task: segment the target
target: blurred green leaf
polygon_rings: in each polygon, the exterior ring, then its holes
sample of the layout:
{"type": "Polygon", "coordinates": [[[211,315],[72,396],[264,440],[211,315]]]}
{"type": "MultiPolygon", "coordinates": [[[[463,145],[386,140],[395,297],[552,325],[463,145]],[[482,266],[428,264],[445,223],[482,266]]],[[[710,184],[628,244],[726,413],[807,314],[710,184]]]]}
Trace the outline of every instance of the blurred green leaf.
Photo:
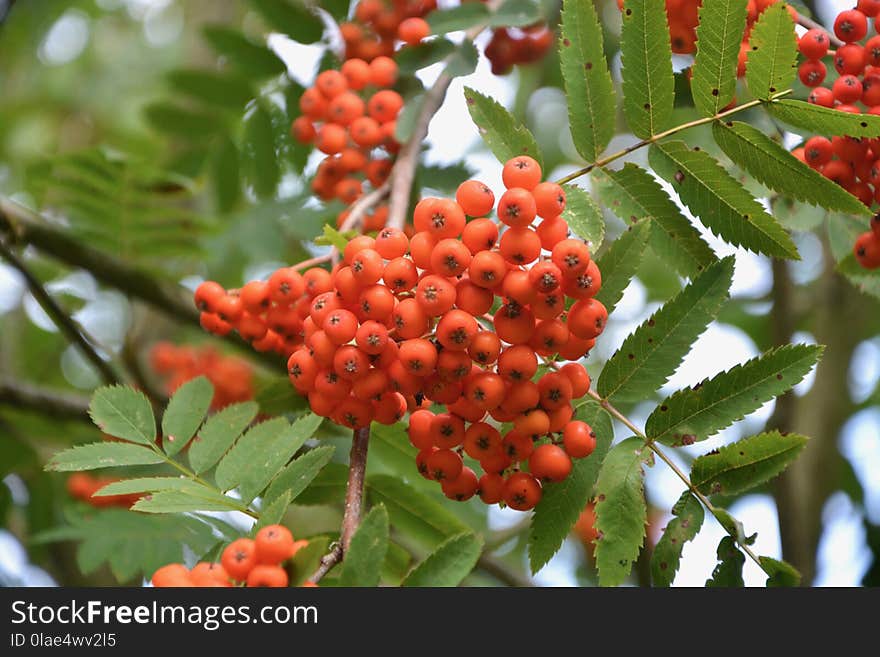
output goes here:
{"type": "Polygon", "coordinates": [[[249,0],[250,4],[260,13],[269,25],[299,43],[310,44],[319,41],[323,34],[324,27],[320,18],[302,3],[297,0],[249,0]]]}
{"type": "Polygon", "coordinates": [[[258,78],[263,78],[279,75],[286,72],[286,66],[268,47],[254,42],[245,37],[240,31],[219,25],[212,25],[204,28],[204,36],[214,50],[225,57],[245,74],[258,78]]]}

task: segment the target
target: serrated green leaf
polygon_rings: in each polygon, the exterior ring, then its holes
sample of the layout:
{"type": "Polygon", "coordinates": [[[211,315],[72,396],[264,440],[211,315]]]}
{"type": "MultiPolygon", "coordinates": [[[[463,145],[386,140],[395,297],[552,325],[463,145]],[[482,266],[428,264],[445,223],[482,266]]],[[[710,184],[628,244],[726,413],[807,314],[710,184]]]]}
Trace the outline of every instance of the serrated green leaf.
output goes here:
{"type": "Polygon", "coordinates": [[[665,0],[626,0],[622,16],[621,48],[622,64],[623,111],[631,131],[638,137],[647,138],[668,128],[674,103],[674,84],[671,47],[665,0]]]}
{"type": "Polygon", "coordinates": [[[602,28],[592,0],[564,0],[562,15],[562,33],[559,47],[561,68],[567,99],[571,131],[575,147],[586,161],[594,162],[607,145],[614,133],[616,112],[614,88],[605,57],[602,28]]]}
{"type": "Polygon", "coordinates": [[[647,509],[644,494],[644,465],[653,466],[653,454],[639,437],[631,437],[614,446],[607,455],[598,476],[596,487],[596,527],[599,532],[595,552],[600,586],[618,586],[626,580],[643,544],[647,514],[647,509]]]}
{"type": "Polygon", "coordinates": [[[143,393],[130,387],[119,385],[101,387],[94,393],[90,402],[89,413],[92,420],[101,431],[115,437],[136,443],[148,445],[153,444],[156,438],[156,422],[150,402],[143,393]]]}
{"type": "Polygon", "coordinates": [[[488,21],[489,27],[524,27],[532,25],[544,19],[540,4],[533,0],[504,0],[492,14],[488,21]]]}
{"type": "Polygon", "coordinates": [[[791,564],[765,556],[760,556],[759,561],[763,569],[769,573],[766,582],[766,587],[796,587],[800,585],[801,579],[801,575],[791,564]]]}
{"type": "Polygon", "coordinates": [[[454,193],[461,182],[471,178],[475,173],[463,162],[446,165],[423,165],[419,167],[417,174],[423,185],[432,189],[443,192],[454,193]]]}
{"type": "Polygon", "coordinates": [[[694,486],[704,494],[737,495],[780,474],[800,453],[807,443],[807,437],[795,433],[782,434],[776,430],[749,437],[725,446],[714,452],[698,457],[693,463],[691,469],[691,480],[694,486]]]}
{"type": "Polygon", "coordinates": [[[636,272],[641,261],[652,227],[648,221],[641,221],[628,226],[624,231],[596,261],[602,276],[602,286],[596,297],[606,308],[609,314],[613,311],[636,272]]]}
{"type": "Polygon", "coordinates": [[[216,464],[242,432],[255,419],[259,407],[253,402],[243,402],[228,406],[212,416],[207,420],[190,446],[188,453],[190,463],[194,471],[198,474],[208,470],[216,464]]]}
{"type": "Polygon", "coordinates": [[[279,181],[281,173],[276,154],[272,124],[269,112],[261,105],[257,105],[245,119],[244,126],[244,140],[242,146],[243,169],[245,174],[245,178],[254,190],[257,196],[262,199],[273,198],[279,181]]]}
{"type": "Polygon", "coordinates": [[[405,587],[450,587],[457,586],[470,572],[474,567],[482,551],[482,539],[469,532],[465,532],[451,537],[438,546],[436,550],[414,568],[400,584],[405,587]]]}
{"type": "Polygon", "coordinates": [[[653,168],[670,183],[686,206],[714,233],[733,245],[744,247],[755,252],[777,257],[799,259],[797,249],[786,231],[764,209],[741,184],[722,168],[714,158],[702,150],[690,150],[684,142],[676,141],[651,146],[649,159],[653,168]]]}
{"type": "Polygon", "coordinates": [[[206,39],[213,49],[220,54],[228,58],[231,63],[249,76],[260,78],[270,77],[286,72],[286,66],[268,47],[254,42],[247,38],[240,31],[219,25],[206,26],[203,32],[206,39]]]}
{"type": "Polygon", "coordinates": [[[736,89],[738,56],[746,25],[747,11],[746,3],[741,0],[708,0],[701,5],[699,13],[699,23],[696,30],[697,46],[691,83],[692,95],[698,111],[706,116],[715,115],[732,101],[736,89]]]}
{"type": "Polygon", "coordinates": [[[199,376],[183,384],[173,395],[163,415],[162,422],[163,448],[170,457],[177,453],[187,444],[197,431],[210,407],[213,398],[214,390],[213,386],[205,376],[199,376]]]}
{"type": "Polygon", "coordinates": [[[244,508],[237,500],[223,495],[206,487],[195,484],[198,489],[190,489],[185,491],[171,490],[159,491],[141,498],[132,506],[130,510],[146,513],[185,513],[199,511],[221,511],[240,510],[244,508]]]}
{"type": "Polygon", "coordinates": [[[302,3],[295,0],[249,0],[250,4],[261,14],[269,26],[288,36],[295,41],[304,44],[315,43],[321,39],[324,27],[320,18],[302,3]]]}
{"type": "Polygon", "coordinates": [[[638,401],[650,396],[667,382],[689,352],[694,342],[706,329],[728,298],[733,276],[734,260],[731,255],[710,266],[678,294],[658,310],[627,337],[602,370],[597,386],[599,393],[605,398],[624,401],[638,401]]]}
{"type": "Polygon", "coordinates": [[[489,9],[482,3],[463,3],[458,6],[445,9],[438,9],[431,12],[425,17],[431,29],[431,34],[438,35],[456,31],[466,30],[486,21],[489,15],[489,9]]]}
{"type": "Polygon", "coordinates": [[[229,490],[236,487],[243,501],[247,504],[256,497],[279,471],[313,434],[324,419],[320,416],[311,413],[290,424],[283,418],[276,418],[260,423],[246,432],[220,461],[215,472],[215,479],[222,490],[229,490]]]}
{"type": "Polygon", "coordinates": [[[56,471],[72,471],[89,470],[110,467],[136,465],[151,465],[163,462],[163,456],[146,447],[129,443],[107,441],[75,446],[54,455],[45,466],[45,470],[56,471]]]}
{"type": "Polygon", "coordinates": [[[681,275],[692,278],[718,259],[688,219],[684,217],[678,207],[668,196],[661,186],[648,172],[634,164],[628,163],[620,170],[596,169],[592,174],[600,199],[611,211],[627,223],[645,219],[651,223],[650,242],[653,250],[662,258],[669,261],[681,275]]]}
{"type": "Polygon", "coordinates": [[[785,4],[778,2],[768,7],[760,14],[749,35],[749,50],[746,69],[746,80],[749,90],[755,97],[766,100],[776,94],[789,88],[795,77],[797,66],[797,40],[794,23],[785,4]]]}
{"type": "Polygon", "coordinates": [[[529,130],[515,119],[511,113],[495,100],[469,87],[465,87],[465,97],[469,112],[484,141],[499,161],[503,163],[519,155],[529,155],[542,165],[542,158],[536,140],[529,130]]]}
{"type": "Polygon", "coordinates": [[[94,493],[93,497],[99,497],[113,495],[121,495],[137,493],[147,493],[168,490],[186,490],[199,485],[187,478],[166,476],[167,477],[144,477],[120,480],[108,484],[94,493]]]}
{"type": "Polygon", "coordinates": [[[567,222],[571,231],[578,237],[589,242],[592,250],[598,249],[604,239],[605,225],[601,210],[586,190],[575,185],[568,184],[563,186],[566,196],[566,206],[562,214],[563,219],[567,222]]]}
{"type": "Polygon", "coordinates": [[[725,509],[720,507],[713,507],[711,511],[713,515],[725,531],[736,540],[739,544],[747,543],[743,524],[725,509]]]}
{"type": "Polygon", "coordinates": [[[591,426],[597,439],[595,451],[588,457],[574,460],[571,474],[562,482],[544,484],[541,499],[533,512],[528,539],[529,560],[532,573],[538,572],[559,549],[591,497],[598,474],[610,446],[613,436],[613,428],[610,416],[597,402],[590,400],[579,408],[578,418],[591,426]]]}
{"type": "Polygon", "coordinates": [[[255,97],[254,91],[246,78],[237,75],[200,69],[178,69],[167,73],[168,84],[177,92],[196,99],[208,105],[235,111],[241,111],[248,102],[255,97]]]}
{"type": "Polygon", "coordinates": [[[254,534],[264,527],[280,523],[292,501],[290,491],[283,491],[283,493],[261,508],[259,520],[255,524],[252,530],[254,534]]]}
{"type": "Polygon", "coordinates": [[[339,582],[341,586],[356,587],[373,587],[379,584],[382,566],[389,548],[389,521],[388,514],[384,506],[380,505],[372,508],[363,520],[352,538],[350,548],[346,551],[339,582]]]}
{"type": "Polygon", "coordinates": [[[209,165],[210,169],[210,180],[218,210],[222,213],[228,212],[235,207],[241,196],[241,187],[239,159],[239,151],[235,144],[227,136],[223,136],[218,141],[211,153],[209,165]]]}
{"type": "Polygon", "coordinates": [[[265,495],[265,499],[271,501],[288,492],[292,501],[297,498],[300,493],[304,491],[330,461],[335,451],[335,447],[331,445],[325,445],[309,451],[296,459],[287,466],[274,478],[265,495]]]}
{"type": "Polygon", "coordinates": [[[777,119],[792,126],[805,129],[812,133],[830,136],[875,137],[880,136],[880,116],[867,114],[852,114],[798,100],[782,99],[765,105],[769,112],[777,119]]]}
{"type": "Polygon", "coordinates": [[[384,504],[394,526],[425,545],[434,546],[451,536],[467,531],[468,527],[458,517],[436,501],[395,477],[388,475],[371,475],[367,480],[369,498],[373,504],[384,504]]]}
{"type": "Polygon", "coordinates": [[[327,464],[297,497],[297,504],[305,506],[332,504],[343,500],[348,476],[348,467],[340,463],[332,462],[327,464]]]}
{"type": "Polygon", "coordinates": [[[702,503],[688,491],[685,491],[672,509],[673,518],[668,523],[662,536],[654,548],[651,559],[652,582],[654,586],[667,587],[671,585],[678,570],[684,544],[694,539],[701,528],[704,518],[702,503]]]}
{"type": "Polygon", "coordinates": [[[144,114],[147,121],[154,129],[170,136],[190,140],[198,140],[213,136],[221,131],[222,124],[216,115],[210,112],[185,108],[166,102],[156,102],[145,107],[144,114]]]}
{"type": "Polygon", "coordinates": [[[759,408],[765,403],[788,390],[802,380],[820,358],[824,347],[812,345],[786,345],[774,349],[690,388],[677,391],[656,408],[647,420],[646,433],[653,440],[672,446],[688,444],[705,439],[759,408]]]}
{"type": "Polygon", "coordinates": [[[869,208],[853,195],[792,155],[789,151],[749,124],[738,122],[713,124],[713,135],[716,142],[730,159],[764,185],[787,196],[827,209],[868,216],[872,214],[869,208]]]}
{"type": "Polygon", "coordinates": [[[446,59],[445,73],[451,77],[459,77],[469,75],[475,71],[478,62],[479,56],[478,50],[472,41],[468,40],[463,40],[446,59]]]}
{"type": "Polygon", "coordinates": [[[343,251],[348,243],[349,240],[340,232],[328,224],[323,225],[323,235],[328,244],[336,247],[339,251],[343,251]]]}
{"type": "Polygon", "coordinates": [[[744,586],[742,571],[745,561],[745,556],[737,547],[732,537],[726,536],[721,539],[717,549],[717,557],[719,562],[714,569],[711,577],[706,583],[706,587],[740,587],[744,586]]]}

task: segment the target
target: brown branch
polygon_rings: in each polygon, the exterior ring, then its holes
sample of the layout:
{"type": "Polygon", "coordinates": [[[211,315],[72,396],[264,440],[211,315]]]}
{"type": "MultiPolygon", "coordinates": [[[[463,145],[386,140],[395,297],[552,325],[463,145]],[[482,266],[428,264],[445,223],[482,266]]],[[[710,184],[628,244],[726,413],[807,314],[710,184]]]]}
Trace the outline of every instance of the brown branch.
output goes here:
{"type": "MultiPolygon", "coordinates": [[[[8,235],[14,240],[31,245],[48,255],[72,267],[87,270],[100,282],[148,304],[177,321],[200,327],[199,313],[192,302],[189,292],[175,284],[165,282],[121,260],[83,244],[38,214],[7,199],[0,198],[0,232],[8,235]]],[[[281,357],[269,352],[255,352],[249,344],[231,332],[223,340],[236,346],[251,357],[275,369],[282,363],[281,357]]]]}
{"type": "Polygon", "coordinates": [[[313,583],[317,583],[334,567],[343,560],[345,552],[349,549],[353,537],[361,521],[363,510],[363,506],[365,474],[370,431],[368,427],[361,429],[354,430],[350,456],[349,473],[346,491],[345,504],[340,539],[322,559],[316,572],[308,580],[313,583]]]}
{"type": "Polygon", "coordinates": [[[43,309],[66,339],[77,347],[82,354],[93,366],[98,372],[105,383],[110,384],[118,383],[119,379],[108,363],[99,355],[84,329],[65,312],[26,265],[4,241],[0,238],[0,256],[19,272],[24,279],[31,294],[43,309]]]}
{"type": "Polygon", "coordinates": [[[477,561],[477,567],[507,586],[523,588],[536,586],[532,580],[517,573],[508,568],[504,563],[484,552],[477,561]]]}
{"type": "Polygon", "coordinates": [[[91,423],[88,413],[89,399],[78,395],[45,389],[0,376],[0,404],[10,405],[17,410],[33,411],[59,419],[73,419],[91,423]]]}
{"type": "MultiPolygon", "coordinates": [[[[350,231],[359,229],[363,222],[364,216],[388,195],[390,187],[390,183],[387,179],[382,185],[357,199],[349,208],[349,213],[346,219],[340,227],[340,232],[344,233],[350,231]]],[[[338,264],[339,258],[339,250],[334,246],[331,251],[329,259],[334,265],[338,264]]]]}
{"type": "Polygon", "coordinates": [[[314,267],[331,261],[331,254],[326,254],[328,255],[319,256],[302,261],[292,266],[291,269],[296,271],[300,271],[314,267]]]}

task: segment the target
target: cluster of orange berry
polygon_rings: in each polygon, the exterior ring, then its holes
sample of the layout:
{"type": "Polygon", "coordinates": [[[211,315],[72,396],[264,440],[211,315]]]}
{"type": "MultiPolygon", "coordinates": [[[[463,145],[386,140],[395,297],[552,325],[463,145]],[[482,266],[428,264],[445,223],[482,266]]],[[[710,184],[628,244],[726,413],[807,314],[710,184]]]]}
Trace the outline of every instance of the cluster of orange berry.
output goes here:
{"type": "Polygon", "coordinates": [[[281,564],[294,556],[302,548],[309,544],[304,540],[295,541],[290,531],[282,525],[270,525],[259,530],[254,539],[244,538],[235,540],[224,549],[220,562],[200,562],[191,569],[180,563],[172,563],[157,569],[152,577],[153,587],[229,587],[241,585],[248,587],[287,587],[289,583],[288,573],[281,564]]]}
{"type": "MultiPolygon", "coordinates": [[[[880,114],[880,34],[868,38],[869,18],[874,18],[874,29],[878,28],[877,18],[880,14],[880,0],[859,0],[856,8],[843,11],[836,16],[833,27],[834,35],[845,44],[830,52],[831,36],[820,28],[810,29],[798,39],[798,49],[805,59],[799,67],[799,77],[804,84],[812,88],[808,102],[844,112],[880,114]],[[822,86],[828,72],[823,58],[832,55],[832,64],[839,75],[830,87],[822,86]]],[[[792,152],[795,156],[841,186],[869,207],[880,202],[880,138],[864,139],[842,136],[813,136],[792,152]]],[[[880,230],[875,217],[871,230],[861,234],[854,244],[853,252],[858,262],[867,269],[880,268],[880,230]]]]}
{"type": "Polygon", "coordinates": [[[73,474],[67,479],[66,486],[68,493],[72,498],[80,500],[98,508],[114,506],[129,508],[141,497],[141,493],[92,497],[96,492],[109,484],[116,482],[118,478],[96,476],[86,472],[78,472],[73,474]]]}
{"type": "Polygon", "coordinates": [[[532,508],[541,497],[541,480],[559,481],[568,477],[574,459],[590,455],[596,440],[588,424],[573,420],[572,401],[586,395],[591,379],[582,365],[572,362],[559,367],[556,360],[576,361],[590,351],[607,320],[607,309],[594,298],[601,286],[601,275],[584,241],[568,238],[568,225],[561,215],[567,202],[563,188],[543,181],[539,164],[528,156],[519,156],[505,163],[502,176],[506,189],[497,204],[497,216],[505,227],[499,238],[499,225],[487,216],[496,208],[494,192],[478,180],[465,181],[458,189],[456,199],[424,198],[415,206],[413,238],[389,226],[375,236],[356,236],[344,249],[343,262],[330,273],[317,267],[300,274],[290,268],[279,269],[265,282],[249,282],[235,296],[211,281],[201,284],[194,298],[203,312],[215,313],[227,332],[233,326],[259,349],[270,340],[290,351],[288,375],[295,388],[308,397],[312,411],[353,429],[367,427],[373,421],[392,425],[411,410],[409,437],[420,451],[416,462],[423,475],[440,483],[449,498],[464,500],[478,493],[486,503],[502,502],[520,511],[532,508]],[[481,479],[463,461],[462,452],[477,460],[485,473],[481,479]],[[483,419],[488,413],[496,423],[514,424],[504,435],[483,419]],[[431,403],[446,405],[447,412],[434,414],[429,408],[431,403]],[[527,462],[529,472],[518,469],[527,462]]]}
{"type": "MultiPolygon", "coordinates": [[[[214,391],[211,408],[217,410],[234,403],[254,399],[253,370],[248,361],[232,356],[226,356],[209,346],[177,346],[168,342],[160,342],[153,346],[150,353],[150,363],[155,372],[165,378],[166,393],[170,396],[182,385],[193,378],[204,375],[213,385],[214,391]]],[[[213,320],[206,318],[209,325],[213,320]]]]}
{"type": "Polygon", "coordinates": [[[522,28],[499,28],[494,30],[491,38],[485,49],[485,55],[490,60],[492,73],[496,75],[503,75],[509,73],[515,64],[525,64],[537,61],[543,57],[553,45],[554,34],[545,23],[539,23],[534,25],[522,28]]]}
{"type": "Polygon", "coordinates": [[[427,25],[422,18],[437,7],[436,0],[361,0],[355,6],[354,21],[342,23],[340,29],[345,45],[345,60],[358,59],[369,61],[381,56],[391,57],[394,53],[397,38],[412,46],[428,35],[425,29],[427,25]]]}

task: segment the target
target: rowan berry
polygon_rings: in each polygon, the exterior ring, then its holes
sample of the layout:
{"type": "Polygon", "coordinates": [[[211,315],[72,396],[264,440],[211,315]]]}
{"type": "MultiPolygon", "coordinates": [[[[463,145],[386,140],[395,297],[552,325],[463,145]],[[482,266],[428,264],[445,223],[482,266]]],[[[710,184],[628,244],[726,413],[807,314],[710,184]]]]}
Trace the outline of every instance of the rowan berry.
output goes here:
{"type": "Polygon", "coordinates": [[[479,482],[475,472],[471,468],[464,466],[458,476],[453,480],[445,479],[441,481],[441,488],[445,496],[451,499],[459,501],[466,501],[475,495],[479,488],[479,482]]]}
{"type": "Polygon", "coordinates": [[[370,82],[377,87],[389,87],[395,84],[398,74],[398,67],[394,60],[389,57],[381,56],[373,59],[369,64],[370,70],[370,82]]]}
{"type": "Polygon", "coordinates": [[[558,482],[567,478],[572,469],[571,457],[559,446],[552,444],[542,444],[535,449],[529,458],[529,469],[531,474],[539,479],[549,481],[558,482]]]}
{"type": "Polygon", "coordinates": [[[506,504],[511,508],[521,511],[525,511],[534,508],[540,500],[542,495],[541,483],[532,474],[521,472],[510,474],[506,481],[503,490],[503,498],[506,504]]]}
{"type": "Polygon", "coordinates": [[[281,525],[276,524],[262,527],[255,536],[255,546],[258,563],[276,565],[294,555],[294,539],[289,529],[281,525]]]}
{"type": "Polygon", "coordinates": [[[490,365],[496,362],[500,354],[501,348],[501,342],[497,335],[491,331],[479,331],[473,336],[468,347],[468,353],[474,362],[484,365],[490,365]]]}
{"type": "Polygon", "coordinates": [[[875,269],[880,267],[880,238],[874,231],[869,231],[859,235],[853,247],[853,254],[861,266],[867,269],[875,269]]]}
{"type": "Polygon", "coordinates": [[[461,458],[455,451],[441,448],[431,454],[427,459],[427,467],[432,479],[436,481],[444,481],[455,480],[461,473],[463,469],[463,463],[461,458]]]}
{"type": "Polygon", "coordinates": [[[494,206],[495,198],[494,194],[490,188],[480,181],[474,180],[468,180],[463,183],[457,188],[455,200],[467,215],[474,217],[482,217],[491,212],[494,206]]]}
{"type": "Polygon", "coordinates": [[[193,567],[189,574],[192,584],[198,587],[231,587],[230,578],[221,564],[217,563],[204,562],[200,562],[193,567]]]}
{"type": "Polygon", "coordinates": [[[856,9],[840,12],[834,22],[834,31],[836,36],[847,44],[861,40],[867,33],[868,25],[866,15],[856,9]]]}
{"type": "Polygon", "coordinates": [[[353,58],[345,61],[342,65],[340,70],[346,80],[348,87],[353,90],[357,91],[361,90],[369,84],[370,80],[370,65],[365,61],[358,58],[353,58]]]}
{"type": "Polygon", "coordinates": [[[505,486],[505,480],[500,474],[494,473],[485,473],[479,480],[478,494],[483,502],[488,505],[495,504],[502,500],[505,486]]]}
{"type": "Polygon", "coordinates": [[[375,93],[370,99],[367,104],[367,111],[370,116],[382,125],[395,120],[403,105],[403,100],[399,93],[389,89],[385,89],[375,93]]]}
{"type": "Polygon", "coordinates": [[[481,251],[489,250],[498,242],[498,228],[494,221],[487,218],[478,218],[466,224],[461,234],[462,241],[473,255],[481,251]]]}
{"type": "Polygon", "coordinates": [[[530,192],[523,188],[513,187],[503,193],[498,204],[498,216],[501,221],[511,227],[525,227],[530,225],[537,215],[537,210],[534,197],[530,192]]]}
{"type": "Polygon", "coordinates": [[[507,266],[503,258],[499,253],[491,251],[480,251],[475,254],[472,259],[468,269],[468,275],[470,280],[476,285],[483,288],[494,288],[502,283],[507,272],[507,266]]]}
{"type": "Polygon", "coordinates": [[[604,305],[594,299],[578,300],[568,312],[567,324],[572,334],[583,339],[591,339],[597,337],[604,329],[607,318],[607,311],[604,305]]]}
{"type": "Polygon", "coordinates": [[[530,157],[525,155],[521,155],[508,160],[504,165],[502,171],[502,179],[504,184],[508,189],[515,188],[522,188],[526,190],[532,190],[541,182],[542,172],[540,166],[537,161],[530,157]]]}
{"type": "Polygon", "coordinates": [[[410,45],[417,45],[424,39],[430,35],[430,27],[425,19],[418,17],[411,17],[403,20],[398,27],[397,35],[399,39],[410,45]]]}
{"type": "Polygon", "coordinates": [[[223,551],[221,558],[221,563],[224,569],[232,579],[239,581],[245,581],[249,574],[258,563],[256,551],[256,544],[252,539],[246,538],[240,538],[230,543],[223,551]]]}
{"type": "Polygon", "coordinates": [[[462,278],[456,285],[456,296],[455,305],[460,309],[476,317],[482,316],[489,311],[494,300],[494,296],[491,290],[476,285],[467,278],[462,278]]]}
{"type": "Polygon", "coordinates": [[[523,228],[509,228],[502,234],[500,242],[500,252],[506,261],[515,265],[524,265],[534,262],[540,256],[541,248],[541,241],[536,232],[529,227],[523,228]]]}
{"type": "Polygon", "coordinates": [[[542,182],[535,186],[532,192],[536,205],[538,215],[545,219],[553,218],[559,215],[564,211],[566,204],[566,196],[562,187],[556,183],[548,182],[542,182]]]}
{"type": "Polygon", "coordinates": [[[821,59],[827,54],[830,42],[827,34],[824,30],[815,28],[809,30],[800,37],[798,41],[798,50],[808,59],[817,60],[821,59]]]}
{"type": "Polygon", "coordinates": [[[278,565],[256,565],[250,572],[247,577],[247,587],[265,587],[280,588],[287,587],[289,583],[289,577],[286,571],[278,565]]]}
{"type": "Polygon", "coordinates": [[[456,239],[449,238],[438,241],[430,256],[431,270],[437,274],[447,277],[456,277],[467,269],[472,259],[471,252],[462,242],[456,239]]]}

